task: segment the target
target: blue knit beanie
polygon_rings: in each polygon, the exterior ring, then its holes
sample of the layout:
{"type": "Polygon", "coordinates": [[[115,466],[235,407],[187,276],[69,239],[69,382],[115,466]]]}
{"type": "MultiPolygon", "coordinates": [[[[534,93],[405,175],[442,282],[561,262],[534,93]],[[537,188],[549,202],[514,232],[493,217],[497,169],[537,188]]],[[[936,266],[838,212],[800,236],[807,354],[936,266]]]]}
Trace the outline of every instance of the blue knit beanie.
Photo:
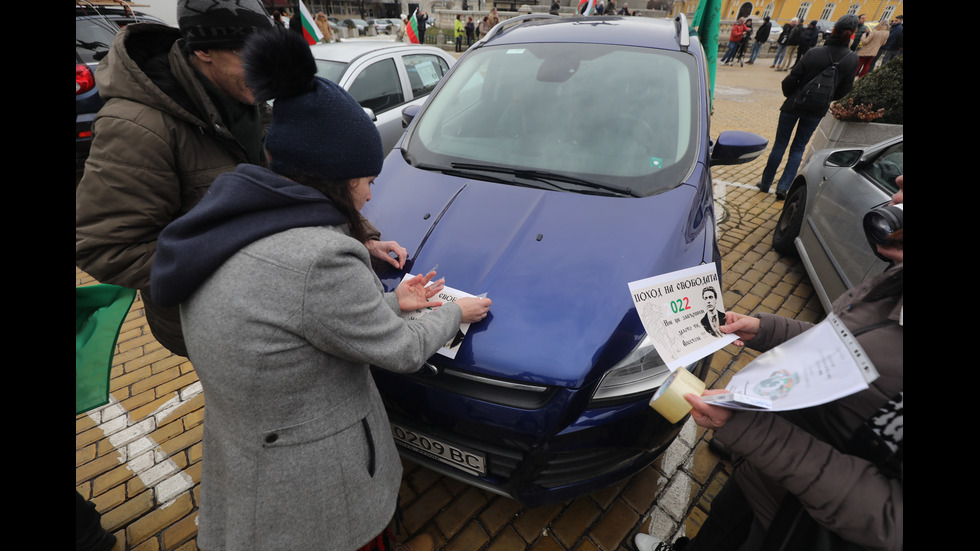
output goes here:
{"type": "Polygon", "coordinates": [[[270,168],[278,174],[289,177],[310,177],[328,180],[339,180],[375,176],[380,173],[384,158],[381,137],[375,125],[355,99],[339,85],[315,76],[316,66],[309,44],[298,34],[278,29],[255,33],[246,41],[243,57],[246,81],[258,101],[273,100],[273,119],[265,139],[265,148],[270,158],[270,168]]]}

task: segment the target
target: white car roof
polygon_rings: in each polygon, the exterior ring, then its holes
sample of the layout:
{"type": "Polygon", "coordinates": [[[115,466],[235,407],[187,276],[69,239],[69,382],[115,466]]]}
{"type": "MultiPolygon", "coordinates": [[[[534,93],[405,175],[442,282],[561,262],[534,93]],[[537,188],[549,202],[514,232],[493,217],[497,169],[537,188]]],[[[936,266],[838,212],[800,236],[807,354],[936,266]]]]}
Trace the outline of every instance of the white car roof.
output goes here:
{"type": "Polygon", "coordinates": [[[435,53],[442,57],[446,57],[441,49],[436,47],[396,42],[364,41],[344,41],[335,43],[317,44],[310,47],[315,59],[345,63],[349,63],[362,56],[373,52],[393,50],[417,50],[421,52],[435,53]]]}

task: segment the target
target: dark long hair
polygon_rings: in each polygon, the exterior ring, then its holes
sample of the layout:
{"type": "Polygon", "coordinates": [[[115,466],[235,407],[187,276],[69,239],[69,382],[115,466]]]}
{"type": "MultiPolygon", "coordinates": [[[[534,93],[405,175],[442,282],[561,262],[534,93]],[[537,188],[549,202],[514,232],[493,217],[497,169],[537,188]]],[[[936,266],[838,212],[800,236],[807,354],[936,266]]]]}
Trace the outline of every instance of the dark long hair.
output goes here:
{"type": "Polygon", "coordinates": [[[299,175],[297,176],[290,176],[293,180],[317,190],[330,200],[342,215],[346,218],[351,237],[362,243],[366,242],[368,238],[368,226],[366,221],[354,205],[351,190],[352,179],[346,180],[328,180],[308,175],[299,175]]]}

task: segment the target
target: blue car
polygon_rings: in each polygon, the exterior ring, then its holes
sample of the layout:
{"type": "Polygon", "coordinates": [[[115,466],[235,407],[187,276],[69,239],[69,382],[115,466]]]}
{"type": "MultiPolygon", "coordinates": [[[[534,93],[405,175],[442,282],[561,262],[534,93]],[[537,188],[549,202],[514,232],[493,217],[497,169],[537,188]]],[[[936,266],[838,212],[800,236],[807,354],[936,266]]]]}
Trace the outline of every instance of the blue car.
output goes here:
{"type": "MultiPolygon", "coordinates": [[[[533,507],[582,495],[629,477],[656,459],[682,427],[662,419],[647,403],[669,372],[647,339],[628,289],[628,282],[719,260],[709,164],[747,162],[765,150],[766,139],[746,132],[722,132],[716,145],[709,140],[708,82],[703,50],[682,16],[673,21],[631,17],[562,18],[530,14],[500,24],[463,55],[422,106],[405,108],[406,133],[388,156],[364,213],[384,234],[409,249],[408,273],[424,272],[435,266],[451,287],[494,300],[488,319],[471,326],[454,359],[434,355],[418,374],[402,375],[375,369],[375,378],[387,407],[395,439],[406,458],[442,473],[533,507]]],[[[391,291],[406,272],[378,268],[384,285],[391,291]]],[[[686,367],[703,378],[708,359],[686,367]]]]}

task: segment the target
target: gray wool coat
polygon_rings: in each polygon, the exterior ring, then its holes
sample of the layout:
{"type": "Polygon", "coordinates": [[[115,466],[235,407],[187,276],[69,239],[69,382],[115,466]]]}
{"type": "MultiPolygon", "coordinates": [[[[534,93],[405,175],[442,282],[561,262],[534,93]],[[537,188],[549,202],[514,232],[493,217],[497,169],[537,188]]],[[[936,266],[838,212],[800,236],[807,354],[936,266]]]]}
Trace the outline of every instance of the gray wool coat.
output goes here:
{"type": "Polygon", "coordinates": [[[400,372],[413,372],[455,334],[462,320],[459,306],[448,304],[415,322],[401,320],[395,294],[385,292],[371,268],[367,249],[338,227],[295,228],[251,243],[230,258],[181,306],[181,318],[190,358],[202,382],[206,402],[198,544],[204,550],[354,550],[385,529],[395,511],[402,469],[381,400],[369,371],[369,364],[400,372]]]}

